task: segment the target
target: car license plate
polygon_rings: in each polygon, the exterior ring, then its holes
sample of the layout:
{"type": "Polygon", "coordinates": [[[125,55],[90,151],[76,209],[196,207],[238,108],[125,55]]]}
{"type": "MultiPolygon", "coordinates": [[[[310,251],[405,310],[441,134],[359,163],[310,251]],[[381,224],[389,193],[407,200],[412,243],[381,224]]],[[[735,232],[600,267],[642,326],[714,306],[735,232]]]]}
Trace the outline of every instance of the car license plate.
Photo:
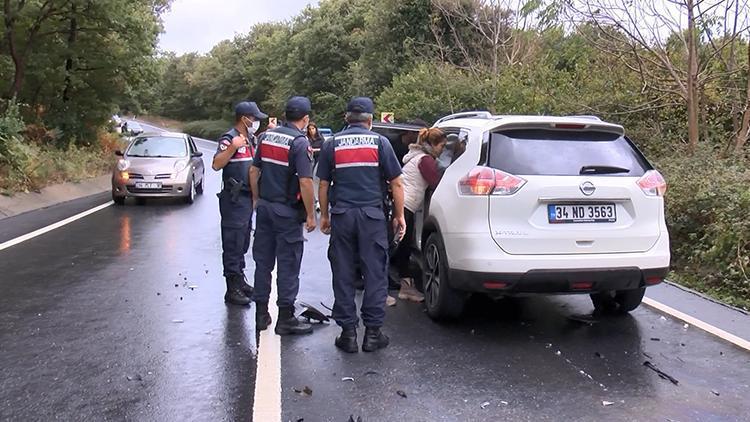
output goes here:
{"type": "Polygon", "coordinates": [[[160,182],[136,182],[135,187],[138,189],[161,189],[162,187],[162,183],[160,182]]]}
{"type": "Polygon", "coordinates": [[[548,220],[550,224],[573,223],[607,223],[616,222],[616,208],[615,204],[566,204],[564,205],[548,204],[548,220]]]}

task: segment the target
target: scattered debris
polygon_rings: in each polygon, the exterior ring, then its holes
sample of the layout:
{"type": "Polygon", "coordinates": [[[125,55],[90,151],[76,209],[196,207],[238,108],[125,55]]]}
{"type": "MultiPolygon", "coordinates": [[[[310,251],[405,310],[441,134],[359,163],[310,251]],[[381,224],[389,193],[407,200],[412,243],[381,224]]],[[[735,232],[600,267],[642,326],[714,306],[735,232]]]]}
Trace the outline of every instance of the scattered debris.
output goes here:
{"type": "Polygon", "coordinates": [[[500,403],[504,405],[508,405],[509,403],[507,401],[501,400],[500,403]]]}
{"type": "Polygon", "coordinates": [[[484,402],[480,404],[480,408],[483,409],[484,409],[490,405],[490,402],[484,402]]]}
{"type": "Polygon", "coordinates": [[[646,352],[643,352],[643,354],[646,358],[651,359],[653,359],[653,357],[646,352]]]}
{"type": "Polygon", "coordinates": [[[341,378],[341,381],[345,382],[348,381],[354,382],[356,380],[352,377],[345,377],[341,378]]]}
{"type": "Polygon", "coordinates": [[[179,319],[175,319],[171,321],[174,323],[184,323],[184,320],[179,319]]]}
{"type": "Polygon", "coordinates": [[[351,414],[350,417],[347,422],[363,422],[363,421],[361,417],[362,416],[358,416],[355,421],[353,414],[352,416],[351,414]]]}
{"type": "Polygon", "coordinates": [[[159,296],[160,296],[160,292],[157,292],[156,295],[159,296]]]}
{"type": "Polygon", "coordinates": [[[599,352],[595,352],[594,355],[599,358],[604,358],[604,356],[599,352]]]}
{"type": "Polygon", "coordinates": [[[303,309],[300,315],[308,320],[308,322],[315,321],[319,323],[328,322],[330,321],[330,316],[324,315],[321,311],[310,305],[303,302],[299,302],[299,304],[303,309]]]}
{"type": "Polygon", "coordinates": [[[681,346],[684,347],[687,345],[684,343],[680,343],[681,346]]]}
{"type": "Polygon", "coordinates": [[[555,352],[555,355],[560,356],[561,354],[561,350],[560,352],[559,350],[555,352]]]}
{"type": "Polygon", "coordinates": [[[549,349],[553,346],[552,343],[548,343],[544,346],[548,349],[549,349]]]}
{"type": "Polygon", "coordinates": [[[569,316],[566,318],[570,321],[589,325],[593,325],[595,323],[599,322],[593,314],[574,314],[569,316]]]}
{"type": "Polygon", "coordinates": [[[398,395],[403,398],[407,398],[407,394],[403,391],[402,390],[398,390],[396,391],[397,395],[398,395]]]}
{"type": "Polygon", "coordinates": [[[179,299],[182,301],[183,299],[182,295],[179,299]]]}
{"type": "Polygon", "coordinates": [[[606,401],[602,401],[602,405],[606,407],[606,406],[610,406],[614,404],[614,402],[606,401]]]}
{"type": "Polygon", "coordinates": [[[174,287],[178,288],[176,287],[179,287],[179,285],[180,284],[176,283],[175,282],[174,287]]]}
{"type": "Polygon", "coordinates": [[[689,324],[685,323],[683,326],[684,329],[688,329],[690,327],[689,324]]]}
{"type": "Polygon", "coordinates": [[[305,386],[305,387],[301,389],[295,388],[293,390],[294,392],[299,394],[303,396],[311,396],[313,392],[311,388],[309,386],[305,386]]]}
{"type": "Polygon", "coordinates": [[[375,371],[370,370],[364,373],[365,376],[370,375],[379,375],[379,373],[375,371]]]}
{"type": "Polygon", "coordinates": [[[208,274],[209,272],[209,270],[205,270],[205,273],[208,274]]]}
{"type": "Polygon", "coordinates": [[[196,285],[190,285],[187,287],[191,290],[194,290],[199,287],[196,285]]]}
{"type": "Polygon", "coordinates": [[[131,267],[129,270],[130,271],[134,271],[134,268],[131,267]]]}
{"type": "Polygon", "coordinates": [[[661,341],[661,339],[657,337],[653,337],[649,339],[652,341],[661,341]]]}
{"type": "Polygon", "coordinates": [[[668,319],[666,317],[662,316],[661,315],[660,320],[666,321],[668,319]]]}
{"type": "Polygon", "coordinates": [[[657,373],[661,378],[667,380],[671,382],[675,385],[679,385],[679,381],[670,375],[664,372],[658,368],[652,363],[649,361],[645,361],[643,365],[657,373]]]}
{"type": "Polygon", "coordinates": [[[187,281],[187,277],[184,277],[184,281],[187,281]]]}
{"type": "Polygon", "coordinates": [[[136,374],[133,376],[128,376],[126,377],[128,381],[142,381],[143,379],[141,375],[140,374],[136,374]]]}
{"type": "Polygon", "coordinates": [[[720,396],[720,393],[719,392],[715,390],[711,390],[712,393],[716,396],[720,396]]]}

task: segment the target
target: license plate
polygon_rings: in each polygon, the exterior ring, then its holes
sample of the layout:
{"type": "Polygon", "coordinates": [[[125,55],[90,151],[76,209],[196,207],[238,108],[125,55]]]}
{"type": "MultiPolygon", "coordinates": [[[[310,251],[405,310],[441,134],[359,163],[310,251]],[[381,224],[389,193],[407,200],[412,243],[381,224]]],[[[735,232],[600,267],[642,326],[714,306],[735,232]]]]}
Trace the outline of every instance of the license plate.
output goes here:
{"type": "Polygon", "coordinates": [[[550,224],[573,223],[607,223],[616,222],[616,208],[615,204],[568,204],[562,205],[550,204],[548,207],[548,219],[550,224]]]}
{"type": "Polygon", "coordinates": [[[136,182],[135,187],[138,189],[161,189],[162,187],[162,183],[160,182],[136,182]]]}

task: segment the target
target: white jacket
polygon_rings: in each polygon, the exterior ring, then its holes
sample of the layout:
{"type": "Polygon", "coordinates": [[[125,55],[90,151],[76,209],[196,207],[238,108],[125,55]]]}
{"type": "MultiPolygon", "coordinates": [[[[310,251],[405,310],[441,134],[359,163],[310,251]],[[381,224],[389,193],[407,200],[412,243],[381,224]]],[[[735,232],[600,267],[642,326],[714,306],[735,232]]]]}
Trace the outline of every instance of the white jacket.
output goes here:
{"type": "Polygon", "coordinates": [[[428,183],[421,174],[418,167],[423,157],[427,155],[418,145],[414,144],[409,146],[409,151],[403,158],[404,167],[402,169],[402,174],[405,200],[404,201],[405,208],[414,213],[422,207],[424,200],[425,193],[428,187],[428,183]]]}

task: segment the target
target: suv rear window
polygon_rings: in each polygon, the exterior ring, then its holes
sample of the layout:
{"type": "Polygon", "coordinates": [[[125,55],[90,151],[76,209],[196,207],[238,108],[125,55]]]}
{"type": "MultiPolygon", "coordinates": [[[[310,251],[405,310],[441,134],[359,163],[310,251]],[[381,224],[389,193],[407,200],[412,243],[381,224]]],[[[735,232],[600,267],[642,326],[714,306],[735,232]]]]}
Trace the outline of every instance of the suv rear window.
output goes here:
{"type": "Polygon", "coordinates": [[[607,132],[589,131],[581,132],[575,131],[540,129],[515,129],[492,133],[489,151],[489,166],[516,175],[578,175],[584,172],[588,175],[639,177],[651,168],[625,137],[607,132]]]}

